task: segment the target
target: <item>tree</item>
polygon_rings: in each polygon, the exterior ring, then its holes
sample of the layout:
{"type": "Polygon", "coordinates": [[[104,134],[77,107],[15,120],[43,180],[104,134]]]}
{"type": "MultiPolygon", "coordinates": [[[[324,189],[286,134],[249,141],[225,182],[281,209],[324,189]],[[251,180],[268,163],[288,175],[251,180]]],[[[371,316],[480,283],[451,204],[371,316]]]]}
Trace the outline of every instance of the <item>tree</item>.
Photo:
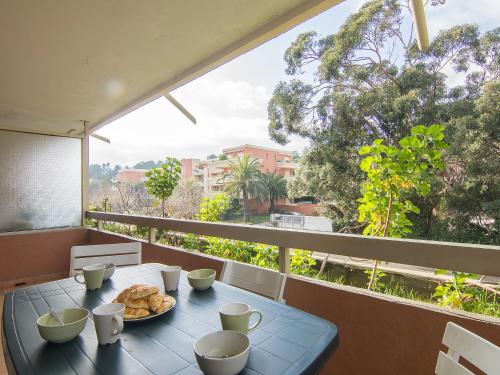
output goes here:
{"type": "Polygon", "coordinates": [[[223,176],[221,180],[224,182],[226,191],[231,194],[238,197],[241,195],[243,200],[243,207],[244,221],[247,222],[248,210],[248,203],[250,198],[261,200],[263,196],[264,188],[260,175],[260,164],[258,160],[253,158],[250,155],[246,154],[241,157],[229,161],[229,167],[230,171],[223,176]]]}
{"type": "Polygon", "coordinates": [[[124,212],[128,214],[139,214],[150,215],[150,209],[153,208],[153,202],[143,182],[133,183],[129,183],[115,182],[113,185],[119,193],[119,200],[114,199],[115,203],[112,207],[115,207],[117,212],[124,212]]]}
{"type": "Polygon", "coordinates": [[[167,211],[171,217],[185,219],[194,219],[198,213],[203,194],[203,188],[201,186],[191,179],[181,180],[179,184],[175,188],[171,195],[166,202],[167,211]]]}
{"type": "Polygon", "coordinates": [[[275,212],[275,204],[278,199],[287,197],[287,185],[286,181],[283,177],[273,173],[265,173],[261,175],[262,183],[264,187],[266,192],[267,198],[270,204],[269,209],[269,213],[275,212]]]}
{"type": "Polygon", "coordinates": [[[137,163],[133,166],[133,169],[150,169],[161,166],[162,162],[161,160],[157,162],[153,161],[154,160],[151,160],[147,161],[141,161],[137,163]]]}
{"type": "Polygon", "coordinates": [[[111,169],[111,165],[108,161],[108,163],[96,164],[91,164],[89,167],[89,180],[98,180],[106,182],[110,182],[116,176],[118,172],[121,168],[119,165],[115,165],[115,167],[111,169]]]}
{"type": "MultiPolygon", "coordinates": [[[[355,13],[351,15],[336,33],[321,38],[314,32],[301,33],[285,52],[286,71],[291,77],[290,81],[278,83],[268,106],[269,132],[272,139],[285,145],[292,134],[308,138],[312,144],[302,157],[302,176],[293,190],[306,191],[318,197],[336,227],[344,231],[360,232],[357,217],[358,186],[364,179],[358,167],[360,148],[380,138],[386,145],[397,146],[399,141],[410,134],[413,124],[444,124],[450,147],[445,155],[447,171],[433,180],[434,193],[415,201],[421,212],[413,236],[428,238],[445,235],[447,226],[477,227],[476,222],[488,223],[498,216],[499,207],[476,203],[481,200],[480,189],[467,189],[467,195],[463,190],[463,171],[470,171],[470,178],[478,181],[477,188],[486,181],[491,182],[494,178],[489,168],[473,168],[477,161],[464,156],[476,153],[472,142],[463,142],[471,133],[471,126],[483,145],[498,144],[498,130],[488,137],[486,128],[481,125],[481,111],[490,119],[500,119],[499,110],[487,89],[497,84],[500,74],[500,28],[481,35],[476,25],[458,25],[438,33],[426,51],[419,51],[413,38],[412,29],[406,27],[410,14],[406,3],[393,0],[376,0],[365,4],[355,13]],[[445,73],[450,66],[464,77],[463,85],[448,88],[445,73]],[[313,83],[300,78],[306,69],[316,71],[313,83]],[[460,210],[453,209],[452,196],[463,196],[460,210]],[[472,194],[475,207],[468,208],[466,196],[470,199],[472,194]],[[438,221],[433,233],[432,220],[438,221]],[[463,209],[472,210],[463,217],[463,209]],[[486,95],[490,95],[490,100],[479,99],[486,95]]],[[[497,234],[490,224],[480,226],[484,232],[477,240],[488,243],[497,234]]],[[[498,164],[498,153],[487,157],[487,165],[498,164]]],[[[488,195],[496,190],[488,188],[488,195]]],[[[498,120],[492,122],[498,127],[498,120]]]]}
{"type": "Polygon", "coordinates": [[[171,195],[181,177],[181,164],[176,158],[167,157],[164,163],[158,168],[153,168],[145,173],[147,179],[145,185],[149,193],[159,200],[160,200],[162,217],[166,217],[165,202],[171,195]]]}
{"type": "Polygon", "coordinates": [[[215,222],[220,221],[225,213],[228,209],[230,205],[230,198],[226,194],[222,193],[218,193],[212,198],[207,197],[203,197],[199,208],[199,212],[198,217],[201,221],[210,222],[215,222]]]}
{"type": "MultiPolygon", "coordinates": [[[[366,179],[361,185],[362,196],[359,200],[359,216],[358,221],[366,224],[363,231],[365,235],[396,237],[404,237],[411,233],[412,223],[408,217],[410,213],[417,214],[421,211],[411,200],[411,194],[419,196],[427,196],[431,190],[431,179],[436,172],[445,168],[441,151],[449,146],[444,141],[443,126],[435,125],[428,127],[420,125],[412,128],[411,135],[403,138],[399,141],[399,147],[385,145],[383,139],[378,139],[370,146],[364,146],[359,150],[359,154],[365,156],[360,163],[360,169],[367,175],[366,179]]],[[[378,261],[375,260],[367,289],[371,289],[374,283],[378,279],[376,276],[378,261]]]]}

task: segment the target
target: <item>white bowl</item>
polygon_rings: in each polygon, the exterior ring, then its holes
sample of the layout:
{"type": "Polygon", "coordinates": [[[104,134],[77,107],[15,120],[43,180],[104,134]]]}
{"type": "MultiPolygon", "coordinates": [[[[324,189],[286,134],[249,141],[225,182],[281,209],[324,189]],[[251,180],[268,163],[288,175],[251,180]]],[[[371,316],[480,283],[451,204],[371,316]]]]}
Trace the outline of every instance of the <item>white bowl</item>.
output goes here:
{"type": "Polygon", "coordinates": [[[109,263],[105,264],[105,270],[103,278],[103,280],[107,280],[107,279],[111,278],[115,271],[116,267],[117,266],[113,263],[109,263]]]}
{"type": "Polygon", "coordinates": [[[211,333],[200,338],[194,345],[194,350],[199,367],[207,375],[234,375],[239,373],[245,367],[248,360],[250,343],[246,335],[236,331],[225,330],[211,333]]]}
{"type": "Polygon", "coordinates": [[[89,315],[89,311],[83,308],[72,308],[59,311],[58,313],[64,324],[62,325],[58,324],[49,312],[36,319],[39,332],[42,338],[50,342],[57,343],[61,343],[69,341],[78,336],[85,328],[89,315]]]}
{"type": "Polygon", "coordinates": [[[211,287],[215,280],[216,275],[216,271],[212,269],[197,269],[192,271],[187,274],[187,278],[189,283],[194,289],[202,291],[207,289],[211,287]]]}

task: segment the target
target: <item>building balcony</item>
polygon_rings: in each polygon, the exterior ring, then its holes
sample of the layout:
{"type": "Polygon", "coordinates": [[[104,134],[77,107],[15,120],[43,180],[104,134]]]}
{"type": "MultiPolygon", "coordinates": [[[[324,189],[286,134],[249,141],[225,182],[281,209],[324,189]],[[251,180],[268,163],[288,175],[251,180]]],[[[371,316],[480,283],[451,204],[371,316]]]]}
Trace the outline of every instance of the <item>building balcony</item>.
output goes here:
{"type": "Polygon", "coordinates": [[[276,164],[277,168],[282,169],[290,169],[295,170],[299,168],[299,163],[292,161],[277,161],[276,164]]]}
{"type": "MultiPolygon", "coordinates": [[[[417,374],[432,373],[441,344],[442,335],[447,322],[451,321],[473,331],[496,344],[500,344],[500,319],[388,296],[356,288],[334,284],[297,275],[290,273],[290,248],[305,248],[319,252],[352,257],[369,258],[423,267],[443,268],[499,277],[500,251],[499,247],[412,240],[373,238],[363,236],[219,223],[212,223],[96,212],[86,212],[86,218],[97,223],[97,229],[84,226],[71,228],[9,233],[0,234],[0,255],[3,260],[0,266],[0,287],[5,290],[68,276],[70,248],[75,245],[129,242],[137,239],[101,230],[103,222],[113,222],[165,230],[181,233],[191,233],[274,245],[280,248],[280,272],[287,275],[283,295],[287,304],[329,320],[338,326],[341,345],[328,362],[320,374],[400,373],[417,374]]],[[[214,268],[219,276],[225,264],[225,259],[157,243],[153,231],[148,241],[142,240],[142,263],[179,264],[183,269],[214,268]]]]}

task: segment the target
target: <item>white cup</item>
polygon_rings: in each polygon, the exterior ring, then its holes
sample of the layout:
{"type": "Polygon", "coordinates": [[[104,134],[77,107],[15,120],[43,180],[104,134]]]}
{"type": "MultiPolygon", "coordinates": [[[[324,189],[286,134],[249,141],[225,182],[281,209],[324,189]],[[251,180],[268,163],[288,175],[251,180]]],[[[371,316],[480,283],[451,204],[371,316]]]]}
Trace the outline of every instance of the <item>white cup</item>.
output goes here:
{"type": "Polygon", "coordinates": [[[244,334],[246,334],[256,329],[262,320],[262,314],[256,310],[252,310],[248,304],[242,303],[226,303],[220,307],[219,312],[221,323],[223,330],[239,331],[244,334]],[[250,318],[249,317],[254,314],[258,316],[257,322],[251,326],[249,326],[250,318]]]}
{"type": "Polygon", "coordinates": [[[120,337],[124,327],[123,320],[125,308],[125,305],[121,303],[112,303],[108,304],[104,304],[93,309],[92,313],[98,341],[102,345],[111,344],[117,341],[120,337]]]}
{"type": "Polygon", "coordinates": [[[164,266],[161,270],[161,274],[163,279],[165,291],[174,291],[178,289],[178,287],[181,271],[181,267],[179,266],[164,266]]]}

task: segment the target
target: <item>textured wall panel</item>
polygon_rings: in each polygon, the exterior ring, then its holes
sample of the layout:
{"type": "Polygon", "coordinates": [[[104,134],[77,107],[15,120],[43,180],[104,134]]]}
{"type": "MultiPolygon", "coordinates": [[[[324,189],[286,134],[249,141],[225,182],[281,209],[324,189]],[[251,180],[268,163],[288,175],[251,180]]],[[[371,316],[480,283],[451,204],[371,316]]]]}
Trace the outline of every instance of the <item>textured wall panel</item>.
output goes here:
{"type": "Polygon", "coordinates": [[[81,143],[79,139],[14,132],[0,130],[0,232],[50,228],[70,226],[77,226],[81,224],[81,143]]]}

